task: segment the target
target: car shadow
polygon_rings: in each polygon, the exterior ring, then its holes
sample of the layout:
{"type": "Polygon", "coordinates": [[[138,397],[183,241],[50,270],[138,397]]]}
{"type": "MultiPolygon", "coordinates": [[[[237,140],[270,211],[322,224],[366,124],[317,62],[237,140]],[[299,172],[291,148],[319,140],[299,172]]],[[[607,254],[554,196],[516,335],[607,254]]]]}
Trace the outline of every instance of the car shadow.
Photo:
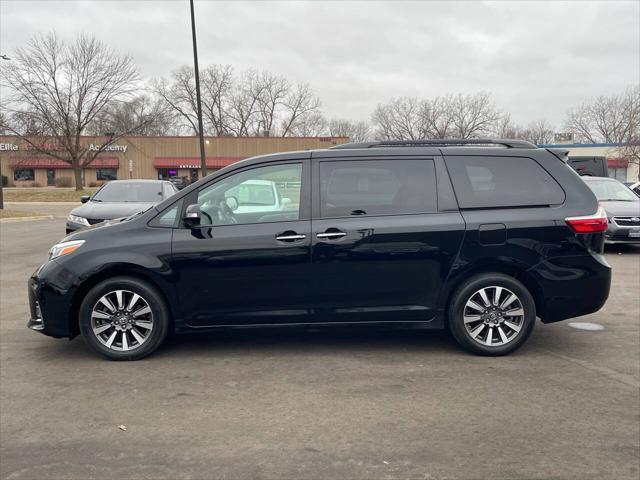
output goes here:
{"type": "Polygon", "coordinates": [[[313,353],[317,354],[338,352],[353,353],[386,350],[390,352],[402,352],[419,350],[443,353],[460,350],[447,332],[436,330],[372,327],[323,326],[321,327],[279,327],[222,329],[217,331],[199,332],[171,336],[159,350],[158,354],[162,356],[168,355],[173,357],[193,354],[206,355],[210,352],[220,353],[225,355],[245,352],[260,353],[271,353],[280,355],[313,353]]]}
{"type": "Polygon", "coordinates": [[[615,253],[624,254],[640,254],[640,245],[622,244],[607,244],[605,246],[604,253],[615,254],[615,253]]]}

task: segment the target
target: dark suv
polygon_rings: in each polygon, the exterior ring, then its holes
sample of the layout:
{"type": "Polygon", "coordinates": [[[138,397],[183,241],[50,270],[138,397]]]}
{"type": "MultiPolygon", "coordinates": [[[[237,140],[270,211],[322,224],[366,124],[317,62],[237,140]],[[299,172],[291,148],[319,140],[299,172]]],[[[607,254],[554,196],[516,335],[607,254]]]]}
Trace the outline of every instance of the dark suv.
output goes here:
{"type": "Polygon", "coordinates": [[[144,213],[110,224],[89,228],[69,236],[51,249],[49,261],[38,269],[29,282],[31,317],[28,327],[54,337],[74,337],[81,332],[90,348],[112,359],[139,359],[157,349],[170,331],[183,332],[227,327],[277,325],[381,324],[448,329],[464,348],[483,355],[505,355],[525,343],[538,316],[544,324],[595,312],[603,306],[609,293],[611,270],[601,254],[608,221],[591,190],[567,164],[565,152],[538,148],[526,142],[503,140],[439,140],[408,142],[379,142],[343,145],[331,149],[269,155],[243,160],[197,182],[144,213]]]}

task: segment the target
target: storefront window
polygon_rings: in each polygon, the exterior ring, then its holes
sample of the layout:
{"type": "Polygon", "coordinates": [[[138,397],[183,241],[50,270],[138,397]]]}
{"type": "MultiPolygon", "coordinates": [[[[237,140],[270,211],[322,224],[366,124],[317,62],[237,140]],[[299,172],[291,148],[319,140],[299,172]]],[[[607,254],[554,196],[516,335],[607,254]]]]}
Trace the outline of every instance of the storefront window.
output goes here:
{"type": "Polygon", "coordinates": [[[627,167],[609,167],[608,172],[609,172],[609,176],[610,178],[614,178],[622,182],[626,182],[627,180],[627,167]]]}
{"type": "Polygon", "coordinates": [[[14,180],[17,181],[31,181],[35,180],[35,173],[34,169],[30,169],[29,168],[25,169],[15,169],[14,172],[14,180]]]}
{"type": "Polygon", "coordinates": [[[117,178],[117,170],[115,169],[97,169],[96,172],[96,177],[98,181],[105,181],[116,180],[117,178]]]}
{"type": "Polygon", "coordinates": [[[158,170],[158,179],[162,180],[166,180],[172,178],[177,178],[178,176],[178,171],[177,169],[167,168],[161,168],[159,169],[158,170]]]}

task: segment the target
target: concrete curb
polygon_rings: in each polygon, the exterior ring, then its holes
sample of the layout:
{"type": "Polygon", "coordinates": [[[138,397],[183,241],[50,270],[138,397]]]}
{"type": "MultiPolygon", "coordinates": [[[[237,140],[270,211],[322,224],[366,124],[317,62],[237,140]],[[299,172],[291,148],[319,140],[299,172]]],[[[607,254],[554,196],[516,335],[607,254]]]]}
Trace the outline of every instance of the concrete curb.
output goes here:
{"type": "Polygon", "coordinates": [[[5,201],[4,203],[7,205],[13,205],[17,206],[22,205],[79,205],[82,203],[80,202],[26,202],[9,202],[5,201]]]}
{"type": "Polygon", "coordinates": [[[44,215],[40,216],[18,217],[10,218],[6,218],[0,219],[0,223],[13,223],[29,221],[44,220],[51,220],[55,219],[53,215],[44,215]]]}

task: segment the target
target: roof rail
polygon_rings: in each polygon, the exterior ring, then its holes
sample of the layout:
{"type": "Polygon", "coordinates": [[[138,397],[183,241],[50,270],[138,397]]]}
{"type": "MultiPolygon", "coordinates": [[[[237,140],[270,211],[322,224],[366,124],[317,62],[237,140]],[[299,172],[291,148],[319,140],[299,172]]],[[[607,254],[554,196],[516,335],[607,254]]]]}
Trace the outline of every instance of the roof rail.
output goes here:
{"type": "Polygon", "coordinates": [[[528,149],[537,148],[534,144],[521,140],[497,139],[426,139],[422,140],[388,140],[369,142],[351,143],[336,145],[329,149],[363,149],[368,148],[391,147],[442,146],[498,145],[510,148],[519,148],[528,149]]]}

